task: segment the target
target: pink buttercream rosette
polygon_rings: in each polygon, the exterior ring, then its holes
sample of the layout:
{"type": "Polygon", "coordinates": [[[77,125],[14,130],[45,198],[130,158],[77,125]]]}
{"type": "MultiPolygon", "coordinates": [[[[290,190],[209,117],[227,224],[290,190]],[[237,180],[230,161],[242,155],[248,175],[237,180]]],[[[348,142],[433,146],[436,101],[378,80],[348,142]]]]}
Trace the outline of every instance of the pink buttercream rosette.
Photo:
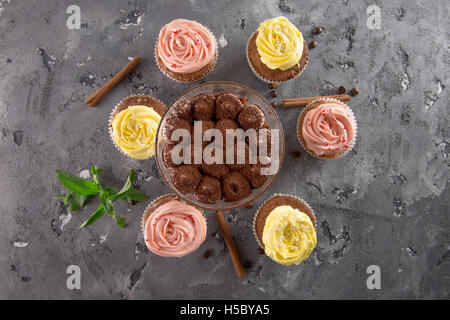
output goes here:
{"type": "Polygon", "coordinates": [[[216,38],[210,30],[198,22],[184,19],[176,19],[162,27],[155,45],[155,59],[158,67],[165,75],[174,80],[180,82],[190,82],[199,80],[205,77],[215,66],[218,56],[218,47],[216,38]]]}
{"type": "Polygon", "coordinates": [[[339,100],[332,98],[321,98],[308,104],[298,118],[297,127],[297,135],[300,143],[308,153],[319,159],[334,159],[342,156],[346,154],[354,147],[357,136],[357,123],[354,115],[352,111],[346,104],[339,100]]]}
{"type": "Polygon", "coordinates": [[[141,225],[144,238],[147,248],[152,252],[160,256],[167,257],[182,257],[196,251],[206,238],[207,224],[202,211],[181,201],[174,195],[164,195],[159,197],[149,204],[144,213],[141,225]]]}

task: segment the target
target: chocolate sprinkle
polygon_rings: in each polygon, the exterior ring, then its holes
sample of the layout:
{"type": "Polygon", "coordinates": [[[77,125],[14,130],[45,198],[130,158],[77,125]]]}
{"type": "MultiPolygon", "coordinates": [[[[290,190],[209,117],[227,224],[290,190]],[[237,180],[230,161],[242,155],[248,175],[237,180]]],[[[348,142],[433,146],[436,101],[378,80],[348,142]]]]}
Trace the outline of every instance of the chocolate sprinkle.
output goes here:
{"type": "Polygon", "coordinates": [[[270,91],[269,95],[273,98],[277,97],[278,95],[276,91],[272,90],[273,91],[270,91]]]}
{"type": "Polygon", "coordinates": [[[342,94],[346,93],[347,89],[346,90],[345,86],[341,85],[338,89],[338,93],[341,94],[342,94]]]}
{"type": "Polygon", "coordinates": [[[251,261],[246,261],[243,265],[245,269],[247,269],[251,268],[253,264],[252,263],[251,261]]]}
{"type": "Polygon", "coordinates": [[[275,108],[279,105],[276,104],[278,103],[274,101],[275,102],[271,102],[271,106],[274,108],[275,108]]]}

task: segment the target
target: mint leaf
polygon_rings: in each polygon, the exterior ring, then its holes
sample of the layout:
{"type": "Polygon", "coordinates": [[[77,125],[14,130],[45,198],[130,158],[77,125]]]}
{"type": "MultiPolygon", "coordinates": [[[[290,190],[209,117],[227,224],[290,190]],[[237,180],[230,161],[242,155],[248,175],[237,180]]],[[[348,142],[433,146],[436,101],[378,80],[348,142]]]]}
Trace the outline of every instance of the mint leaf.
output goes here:
{"type": "Polygon", "coordinates": [[[72,195],[70,202],[69,210],[70,212],[74,212],[80,209],[85,206],[90,196],[81,195],[75,192],[72,195]]]}
{"type": "Polygon", "coordinates": [[[121,190],[115,195],[110,198],[111,201],[113,201],[119,198],[131,189],[134,181],[134,170],[131,170],[127,179],[127,180],[121,190]]]}
{"type": "Polygon", "coordinates": [[[63,199],[64,206],[65,204],[66,206],[70,197],[70,192],[67,192],[65,196],[61,195],[62,196],[54,196],[57,198],[63,199]]]}
{"type": "Polygon", "coordinates": [[[100,205],[94,213],[79,227],[81,228],[85,227],[91,224],[97,220],[104,215],[105,212],[102,206],[100,205]]]}
{"type": "Polygon", "coordinates": [[[58,179],[63,186],[69,190],[85,196],[93,195],[97,194],[101,191],[101,187],[99,185],[92,182],[81,179],[65,171],[61,170],[56,170],[57,176],[58,179]]]}
{"type": "Polygon", "coordinates": [[[96,184],[100,185],[99,178],[98,176],[102,173],[102,169],[96,166],[97,165],[92,165],[91,168],[91,173],[93,177],[92,182],[94,182],[96,184]]]}
{"type": "Polygon", "coordinates": [[[126,192],[118,196],[118,198],[116,194],[116,199],[126,201],[142,201],[146,199],[147,198],[145,194],[135,189],[131,189],[126,192]]]}
{"type": "Polygon", "coordinates": [[[112,200],[109,198],[110,196],[108,192],[104,192],[100,193],[100,199],[101,205],[105,212],[109,215],[113,217],[118,225],[123,228],[125,225],[125,219],[122,217],[116,214],[114,210],[112,200]]]}
{"type": "Polygon", "coordinates": [[[93,176],[98,175],[100,175],[102,173],[102,169],[95,165],[92,165],[91,168],[91,173],[93,176]]]}
{"type": "MultiPolygon", "coordinates": [[[[81,228],[85,227],[91,224],[100,218],[104,215],[105,211],[102,205],[99,205],[99,206],[95,212],[79,227],[81,228]]],[[[106,187],[103,189],[106,196],[111,196],[115,194],[116,194],[116,192],[113,188],[109,187],[106,187]]]]}
{"type": "Polygon", "coordinates": [[[109,197],[113,196],[117,194],[117,192],[114,188],[110,187],[104,187],[103,190],[107,195],[109,197]]]}
{"type": "Polygon", "coordinates": [[[146,195],[139,191],[135,189],[133,189],[134,175],[134,170],[131,170],[128,177],[126,182],[122,188],[118,193],[108,198],[112,201],[118,200],[129,201],[142,201],[146,199],[146,195]]]}
{"type": "Polygon", "coordinates": [[[63,199],[66,205],[70,199],[70,212],[76,211],[84,207],[92,195],[98,195],[100,200],[100,204],[95,212],[80,226],[81,228],[90,225],[96,221],[106,213],[112,217],[120,227],[125,227],[126,220],[116,213],[113,206],[113,202],[117,200],[132,201],[141,201],[146,199],[145,194],[133,188],[134,177],[134,170],[130,171],[128,178],[121,190],[118,193],[114,188],[108,187],[102,187],[99,180],[99,176],[102,172],[102,169],[94,165],[91,168],[92,179],[89,181],[82,179],[63,170],[56,170],[57,178],[64,187],[70,191],[64,196],[57,196],[63,199]]]}

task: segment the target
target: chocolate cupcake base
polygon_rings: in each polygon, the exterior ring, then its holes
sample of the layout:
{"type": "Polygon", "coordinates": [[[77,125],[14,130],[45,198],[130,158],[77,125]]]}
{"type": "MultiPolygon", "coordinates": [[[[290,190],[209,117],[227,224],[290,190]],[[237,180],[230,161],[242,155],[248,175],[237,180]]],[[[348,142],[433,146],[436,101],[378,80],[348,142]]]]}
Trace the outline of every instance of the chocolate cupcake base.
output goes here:
{"type": "Polygon", "coordinates": [[[249,65],[254,74],[261,80],[267,83],[271,83],[280,84],[294,79],[300,75],[304,70],[308,63],[308,46],[305,40],[303,40],[303,51],[299,63],[292,67],[287,70],[283,71],[279,69],[270,69],[261,61],[261,57],[257,49],[256,42],[258,31],[255,31],[248,41],[247,47],[246,51],[247,59],[249,65]]]}

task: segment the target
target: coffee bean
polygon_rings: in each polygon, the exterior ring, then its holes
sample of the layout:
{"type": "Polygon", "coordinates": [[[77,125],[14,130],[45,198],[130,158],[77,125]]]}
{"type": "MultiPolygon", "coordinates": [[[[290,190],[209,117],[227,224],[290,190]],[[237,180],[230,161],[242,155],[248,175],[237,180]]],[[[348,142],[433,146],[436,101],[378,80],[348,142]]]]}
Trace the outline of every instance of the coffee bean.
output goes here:
{"type": "Polygon", "coordinates": [[[352,96],[355,96],[359,94],[359,90],[356,88],[352,88],[350,92],[352,96]]]}
{"type": "Polygon", "coordinates": [[[315,28],[314,33],[317,34],[321,34],[323,31],[323,29],[319,26],[315,28]]]}
{"type": "Polygon", "coordinates": [[[341,94],[342,94],[346,93],[347,89],[342,85],[338,88],[338,93],[341,94]]]}
{"type": "Polygon", "coordinates": [[[260,248],[258,248],[257,251],[258,254],[261,255],[265,253],[264,249],[260,248]]]}
{"type": "Polygon", "coordinates": [[[250,261],[246,261],[243,265],[245,269],[248,269],[252,267],[252,262],[250,261]]]}
{"type": "Polygon", "coordinates": [[[277,104],[274,100],[274,102],[271,102],[271,106],[274,108],[278,107],[277,106],[277,104]]]}
{"type": "Polygon", "coordinates": [[[251,201],[250,203],[248,203],[244,206],[249,209],[253,208],[253,204],[251,201]]]}
{"type": "Polygon", "coordinates": [[[204,252],[203,257],[204,259],[208,259],[211,255],[211,251],[209,250],[208,250],[204,252]]]}
{"type": "Polygon", "coordinates": [[[291,153],[291,156],[294,158],[298,158],[302,155],[301,154],[299,151],[295,151],[291,153]]]}
{"type": "Polygon", "coordinates": [[[312,49],[316,47],[318,43],[316,42],[318,41],[312,40],[309,44],[309,48],[312,49]]]}
{"type": "Polygon", "coordinates": [[[269,95],[274,98],[278,96],[277,92],[273,90],[271,91],[270,91],[269,95]]]}

